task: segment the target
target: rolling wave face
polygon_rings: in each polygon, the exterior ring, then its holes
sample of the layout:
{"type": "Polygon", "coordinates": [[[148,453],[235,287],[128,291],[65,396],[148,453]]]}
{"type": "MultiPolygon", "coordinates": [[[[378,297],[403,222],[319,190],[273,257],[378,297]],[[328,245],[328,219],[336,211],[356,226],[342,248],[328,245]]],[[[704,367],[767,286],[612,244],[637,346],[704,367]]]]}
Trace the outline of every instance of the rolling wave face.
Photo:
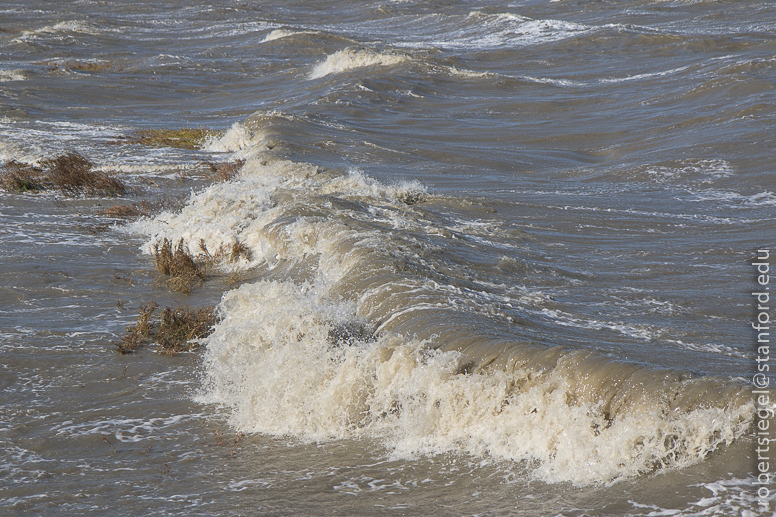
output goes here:
{"type": "MultiPolygon", "coordinates": [[[[211,251],[240,241],[250,249],[250,259],[234,267],[252,270],[257,280],[225,294],[221,306],[222,320],[207,343],[201,400],[225,405],[232,410],[232,424],[243,430],[315,440],[361,436],[381,441],[391,454],[399,457],[457,451],[485,458],[523,462],[539,480],[582,484],[611,481],[668,466],[696,463],[709,452],[741,435],[752,421],[751,392],[738,383],[629,364],[588,351],[534,344],[532,330],[540,324],[531,316],[551,308],[551,301],[538,292],[510,292],[491,286],[455,260],[466,250],[457,241],[477,242],[476,221],[442,219],[433,212],[434,198],[416,181],[386,186],[354,169],[346,173],[274,157],[259,145],[248,158],[237,181],[215,185],[193,195],[180,214],[167,213],[135,224],[131,229],[149,235],[146,253],[162,238],[185,240],[193,251],[202,246],[211,251]]],[[[236,125],[218,144],[230,149],[251,145],[252,133],[236,125]]]]}
{"type": "Polygon", "coordinates": [[[569,481],[579,485],[610,481],[663,467],[689,465],[741,434],[751,421],[752,405],[742,389],[707,380],[690,380],[662,372],[648,372],[632,366],[626,375],[622,364],[604,363],[590,355],[544,350],[530,353],[516,346],[501,349],[499,356],[530,356],[542,364],[552,357],[555,367],[544,369],[535,365],[469,370],[472,356],[457,351],[436,349],[438,339],[422,341],[387,332],[371,334],[369,321],[358,315],[358,304],[329,299],[318,284],[261,281],[229,292],[222,302],[223,319],[208,342],[202,401],[224,404],[232,409],[231,423],[242,430],[314,440],[365,436],[380,440],[397,457],[460,451],[494,460],[522,461],[534,468],[533,476],[548,482],[569,481]],[[713,393],[714,405],[708,406],[708,393],[713,393]]]}

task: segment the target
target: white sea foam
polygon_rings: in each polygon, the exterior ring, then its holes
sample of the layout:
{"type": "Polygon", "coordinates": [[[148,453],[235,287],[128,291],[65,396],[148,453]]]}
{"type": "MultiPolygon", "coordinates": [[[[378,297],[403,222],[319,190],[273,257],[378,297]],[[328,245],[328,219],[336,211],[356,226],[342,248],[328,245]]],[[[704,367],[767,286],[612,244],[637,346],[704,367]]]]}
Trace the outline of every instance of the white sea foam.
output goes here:
{"type": "Polygon", "coordinates": [[[692,193],[691,201],[700,202],[714,201],[717,202],[725,202],[729,205],[738,208],[770,206],[776,206],[776,193],[769,191],[765,191],[749,195],[745,195],[740,193],[715,189],[696,191],[692,193]]]}
{"type": "MultiPolygon", "coordinates": [[[[346,175],[317,177],[320,171],[315,165],[282,160],[266,162],[259,154],[248,159],[242,169],[240,182],[219,183],[191,196],[185,207],[178,213],[166,212],[152,219],[143,219],[128,226],[129,231],[145,234],[151,237],[142,250],[150,255],[155,244],[166,238],[174,242],[183,239],[194,253],[198,253],[200,242],[204,242],[210,252],[241,242],[251,250],[252,261],[240,264],[245,268],[263,263],[273,264],[278,258],[277,242],[281,236],[268,237],[265,227],[279,215],[285,207],[278,207],[273,195],[282,189],[289,193],[330,195],[335,193],[356,198],[360,197],[404,203],[416,200],[425,194],[425,187],[415,180],[386,186],[355,169],[346,175]]],[[[288,232],[298,232],[297,239],[283,239],[283,258],[299,260],[309,253],[320,252],[306,243],[316,235],[325,235],[331,230],[326,223],[301,218],[298,222],[289,227],[288,232]]],[[[387,219],[398,226],[406,225],[406,221],[391,221],[397,215],[389,210],[387,219]]],[[[241,128],[234,128],[237,135],[241,134],[241,128]]]]}
{"type": "Polygon", "coordinates": [[[689,66],[686,66],[663,71],[639,74],[618,78],[603,78],[598,81],[602,83],[617,83],[635,81],[656,77],[671,75],[681,72],[689,68],[689,66]]]}
{"type": "MultiPolygon", "coordinates": [[[[433,224],[407,206],[427,193],[417,181],[387,186],[355,169],[343,174],[257,152],[248,158],[237,181],[216,184],[193,195],[180,213],[168,213],[130,225],[130,229],[150,236],[143,250],[149,253],[161,238],[182,239],[195,251],[200,239],[210,251],[239,241],[250,249],[252,258],[241,267],[299,264],[308,269],[304,280],[259,281],[225,293],[220,308],[222,318],[207,341],[200,401],[222,404],[231,410],[231,424],[245,431],[318,440],[365,436],[382,441],[391,457],[461,451],[487,460],[528,461],[534,477],[550,482],[569,481],[581,485],[622,479],[666,465],[690,465],[741,434],[752,420],[752,403],[739,393],[743,388],[678,378],[669,386],[632,366],[602,362],[587,352],[561,352],[543,368],[521,366],[525,348],[506,349],[500,366],[469,372],[471,360],[479,360],[478,336],[466,353],[450,348],[438,334],[422,339],[399,333],[404,322],[433,317],[443,305],[463,318],[472,313],[506,320],[508,304],[520,302],[517,297],[494,295],[417,274],[440,249],[420,235],[453,235],[454,229],[433,224]],[[708,391],[725,399],[723,403],[674,405],[665,400],[694,400],[694,393],[708,391]]],[[[638,338],[648,338],[653,329],[616,322],[585,321],[558,311],[549,314],[557,323],[614,330],[638,338]]],[[[464,225],[454,221],[461,231],[481,232],[493,227],[485,220],[464,225]]],[[[234,127],[236,141],[243,130],[234,127]]]]}
{"type": "Polygon", "coordinates": [[[487,72],[478,72],[471,70],[466,69],[462,69],[452,66],[446,69],[451,75],[463,77],[469,79],[476,79],[490,77],[498,77],[498,75],[493,73],[487,72]]]}
{"type": "Polygon", "coordinates": [[[623,322],[603,321],[585,318],[577,318],[572,315],[556,309],[549,309],[545,308],[541,310],[541,314],[552,319],[557,325],[574,327],[595,330],[611,330],[632,338],[643,340],[648,340],[656,338],[660,330],[646,325],[627,324],[623,322]]]}
{"type": "Polygon", "coordinates": [[[16,69],[12,70],[4,69],[0,69],[0,82],[22,81],[27,79],[26,72],[23,70],[16,69]]]}
{"type": "Polygon", "coordinates": [[[144,248],[145,253],[151,253],[154,245],[165,239],[175,242],[183,238],[194,253],[201,253],[200,244],[201,241],[211,253],[223,247],[231,247],[239,241],[248,246],[254,259],[253,263],[244,265],[254,265],[264,259],[262,243],[256,233],[251,231],[255,218],[260,218],[260,225],[271,206],[269,191],[259,182],[244,181],[239,184],[228,182],[214,185],[199,194],[193,194],[180,213],[165,212],[152,219],[142,219],[128,227],[132,231],[148,234],[151,238],[144,248]]]}
{"type": "Polygon", "coordinates": [[[681,340],[667,339],[666,341],[688,350],[726,355],[734,357],[738,357],[744,359],[748,359],[750,356],[743,351],[726,345],[711,343],[688,343],[681,340]]]}
{"type": "Polygon", "coordinates": [[[45,157],[43,150],[38,146],[34,144],[30,144],[23,149],[16,145],[4,142],[0,142],[0,162],[5,162],[13,160],[25,163],[35,164],[39,164],[45,157]]]}
{"type": "Polygon", "coordinates": [[[160,430],[177,425],[182,422],[202,419],[202,414],[181,414],[162,417],[144,419],[140,418],[115,418],[98,420],[84,423],[75,423],[71,420],[65,421],[51,428],[59,436],[86,436],[96,434],[105,434],[112,435],[121,442],[137,442],[149,439],[156,439],[160,430]]]}
{"type": "Polygon", "coordinates": [[[345,49],[328,56],[325,60],[317,64],[309,74],[309,79],[317,79],[328,75],[341,73],[359,68],[381,66],[393,66],[408,61],[408,57],[403,55],[380,53],[364,49],[345,49]]]}
{"type": "Polygon", "coordinates": [[[587,32],[591,29],[584,25],[560,20],[546,19],[533,19],[510,13],[486,13],[474,10],[464,17],[454,16],[429,15],[422,18],[423,24],[413,20],[400,28],[392,27],[397,34],[392,34],[392,39],[397,40],[395,45],[414,48],[434,47],[452,49],[491,49],[527,46],[561,40],[587,32]]]}
{"type": "Polygon", "coordinates": [[[268,42],[278,40],[283,38],[292,37],[296,35],[309,35],[320,34],[316,31],[298,30],[276,29],[268,34],[262,42],[268,42]]]}
{"type": "Polygon", "coordinates": [[[99,33],[99,29],[92,23],[86,21],[76,20],[69,21],[65,21],[57,23],[52,26],[47,26],[38,30],[41,32],[71,32],[93,34],[99,33]]]}
{"type": "Polygon", "coordinates": [[[69,33],[92,34],[98,34],[104,31],[93,24],[86,21],[78,20],[70,20],[57,23],[53,25],[49,25],[36,29],[23,31],[21,36],[14,40],[25,41],[34,39],[40,35],[47,34],[64,34],[69,33]]]}
{"type": "Polygon", "coordinates": [[[649,167],[646,171],[650,178],[659,183],[675,181],[679,180],[683,182],[702,183],[712,183],[716,180],[722,178],[729,177],[735,173],[735,169],[731,163],[725,160],[715,159],[704,159],[700,160],[689,160],[681,162],[674,166],[657,166],[649,167]]]}
{"type": "Polygon", "coordinates": [[[223,318],[208,342],[202,402],[221,403],[232,409],[231,423],[243,430],[281,436],[291,435],[308,440],[368,436],[382,440],[394,458],[457,451],[497,460],[526,461],[537,466],[532,475],[547,482],[571,481],[578,484],[610,481],[651,470],[658,463],[675,455],[678,465],[698,462],[707,452],[735,438],[749,422],[752,407],[746,405],[732,409],[700,408],[681,414],[667,413],[660,402],[638,406],[608,422],[602,404],[568,403],[570,374],[579,361],[572,353],[565,357],[552,372],[534,379],[524,391],[514,387],[527,381],[528,372],[494,371],[482,376],[459,373],[467,358],[462,353],[433,351],[433,344],[384,333],[375,338],[336,340],[343,330],[361,324],[355,305],[329,299],[318,284],[297,285],[288,282],[258,282],[227,293],[221,305],[223,318]]]}
{"type": "Polygon", "coordinates": [[[740,515],[746,517],[754,517],[758,515],[766,515],[768,508],[762,507],[761,502],[766,503],[770,509],[776,507],[776,491],[770,491],[769,495],[762,499],[757,495],[757,490],[761,486],[756,478],[749,478],[741,479],[735,477],[698,485],[708,491],[709,495],[698,500],[690,503],[683,509],[663,508],[659,506],[642,504],[635,501],[628,501],[636,509],[640,510],[639,515],[646,509],[653,510],[647,515],[654,516],[675,516],[694,517],[725,516],[740,515]]]}
{"type": "Polygon", "coordinates": [[[249,154],[263,148],[260,144],[266,139],[265,135],[259,131],[253,132],[240,123],[234,123],[232,126],[224,135],[215,137],[209,137],[203,145],[203,150],[211,152],[219,152],[240,153],[233,156],[236,158],[244,158],[246,154],[249,154]]]}

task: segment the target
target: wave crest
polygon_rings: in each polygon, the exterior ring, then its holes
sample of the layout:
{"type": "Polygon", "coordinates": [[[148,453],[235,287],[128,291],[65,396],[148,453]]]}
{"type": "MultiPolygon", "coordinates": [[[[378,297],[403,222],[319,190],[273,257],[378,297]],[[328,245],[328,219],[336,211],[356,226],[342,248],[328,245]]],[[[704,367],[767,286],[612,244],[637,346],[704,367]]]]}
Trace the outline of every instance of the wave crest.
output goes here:
{"type": "Polygon", "coordinates": [[[360,68],[378,66],[391,66],[408,61],[408,57],[401,55],[379,53],[363,49],[359,50],[351,49],[345,49],[328,56],[325,60],[317,64],[310,73],[309,79],[317,79],[332,74],[337,74],[360,68]]]}

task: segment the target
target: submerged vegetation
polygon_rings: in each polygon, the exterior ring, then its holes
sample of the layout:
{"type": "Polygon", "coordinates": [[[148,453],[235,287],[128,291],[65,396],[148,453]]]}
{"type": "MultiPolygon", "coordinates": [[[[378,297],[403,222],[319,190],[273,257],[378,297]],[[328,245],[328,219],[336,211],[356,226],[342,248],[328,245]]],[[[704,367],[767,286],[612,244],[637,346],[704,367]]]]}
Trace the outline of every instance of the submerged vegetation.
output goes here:
{"type": "Polygon", "coordinates": [[[228,162],[216,163],[207,161],[203,163],[208,166],[213,176],[220,181],[229,181],[236,177],[246,160],[237,160],[233,162],[228,162]]]}
{"type": "MultiPolygon", "coordinates": [[[[99,169],[94,162],[75,151],[71,151],[32,163],[11,160],[0,164],[0,190],[17,194],[33,194],[47,192],[57,192],[65,197],[93,196],[103,198],[116,198],[146,191],[128,187],[124,182],[99,169]]],[[[140,307],[138,316],[114,345],[119,353],[131,355],[147,344],[156,344],[158,354],[173,355],[196,348],[199,340],[211,334],[216,323],[216,314],[213,306],[193,308],[186,306],[160,308],[154,301],[140,307]]],[[[250,259],[250,249],[240,242],[213,250],[208,249],[203,239],[199,241],[193,254],[182,238],[176,242],[164,239],[153,248],[154,268],[166,278],[156,281],[171,291],[187,294],[210,277],[212,272],[224,265],[250,259]]],[[[112,222],[87,227],[93,233],[105,231],[120,221],[152,216],[163,210],[177,210],[183,203],[183,197],[165,194],[160,200],[116,201],[105,207],[99,200],[93,213],[112,222]]],[[[181,149],[194,149],[200,147],[213,132],[203,129],[180,129],[176,130],[155,129],[138,131],[130,136],[120,138],[109,144],[136,144],[154,147],[173,147],[181,149]]],[[[236,177],[244,164],[244,160],[219,162],[200,161],[200,171],[208,181],[229,181],[236,177]]],[[[83,71],[99,71],[110,68],[110,64],[69,62],[39,64],[83,71]]],[[[238,275],[233,267],[231,274],[227,269],[225,277],[228,284],[238,281],[238,275]]],[[[61,207],[67,207],[61,199],[54,199],[54,203],[61,207]]],[[[145,180],[158,189],[161,185],[152,179],[145,180]]]]}
{"type": "Polygon", "coordinates": [[[84,72],[99,72],[111,70],[120,70],[113,63],[105,61],[94,61],[90,60],[86,61],[74,60],[68,60],[64,61],[42,61],[33,63],[36,65],[43,66],[52,71],[63,69],[69,69],[84,72]]]}
{"type": "Polygon", "coordinates": [[[158,353],[169,355],[175,355],[181,352],[189,351],[197,346],[196,340],[206,337],[212,333],[216,320],[215,312],[213,306],[199,308],[179,307],[174,309],[170,307],[164,308],[160,316],[154,315],[158,305],[153,302],[140,307],[140,312],[134,324],[127,327],[126,332],[116,346],[119,352],[123,354],[135,353],[141,346],[154,342],[158,343],[158,353]]]}
{"type": "Polygon", "coordinates": [[[66,197],[75,197],[81,195],[94,195],[102,197],[114,197],[126,195],[130,190],[122,181],[112,177],[98,170],[94,170],[94,163],[76,152],[69,152],[56,157],[43,160],[40,167],[12,160],[4,164],[0,173],[0,187],[9,192],[19,193],[38,192],[57,189],[66,197]]]}
{"type": "Polygon", "coordinates": [[[215,132],[201,128],[183,128],[179,129],[151,129],[135,131],[132,135],[120,137],[116,140],[107,143],[112,145],[131,144],[138,144],[153,147],[167,147],[183,149],[195,149],[199,148],[203,145],[207,138],[217,133],[215,132]]]}
{"type": "MultiPolygon", "coordinates": [[[[17,194],[33,194],[45,192],[57,192],[65,197],[94,196],[104,198],[113,198],[141,192],[130,188],[122,181],[98,169],[94,162],[74,150],[33,163],[11,160],[0,164],[0,190],[17,194]]],[[[120,354],[131,354],[147,344],[156,343],[158,353],[169,355],[191,350],[197,346],[197,341],[211,334],[217,318],[213,306],[194,308],[186,306],[160,308],[154,301],[140,307],[138,316],[115,345],[120,354]]],[[[234,263],[242,259],[250,260],[250,250],[239,241],[231,246],[223,246],[214,251],[208,249],[203,239],[199,241],[196,253],[192,253],[181,238],[176,244],[165,238],[153,248],[154,268],[167,278],[157,281],[170,290],[187,294],[210,277],[212,271],[224,264],[234,263]]],[[[111,144],[137,144],[154,147],[199,148],[212,132],[204,129],[190,129],[168,130],[141,130],[128,137],[122,137],[111,144]]],[[[179,208],[183,199],[166,196],[159,201],[142,200],[103,206],[96,210],[97,215],[110,219],[132,219],[151,216],[163,210],[179,208]]],[[[237,175],[244,164],[243,159],[231,162],[199,162],[209,173],[210,181],[229,181],[237,175]]],[[[56,65],[84,71],[100,71],[100,66],[67,62],[56,65]]],[[[235,281],[236,274],[233,270],[227,281],[235,281]]],[[[54,199],[59,206],[67,206],[60,200],[54,199]]],[[[101,224],[100,230],[109,228],[109,224],[101,224]]]]}
{"type": "Polygon", "coordinates": [[[98,214],[112,218],[127,218],[148,217],[160,211],[164,208],[163,202],[159,201],[154,203],[144,200],[139,202],[130,204],[121,204],[108,207],[100,210],[98,214]]]}
{"type": "MultiPolygon", "coordinates": [[[[124,182],[96,169],[94,162],[74,151],[70,151],[55,157],[43,159],[38,165],[12,160],[8,161],[0,166],[0,190],[16,193],[35,193],[53,190],[59,190],[64,196],[73,197],[84,195],[107,197],[123,196],[131,192],[124,182]]],[[[129,144],[137,144],[152,147],[169,147],[183,149],[196,149],[201,147],[209,137],[219,133],[201,128],[183,128],[181,129],[155,129],[139,130],[128,136],[124,136],[107,143],[112,145],[129,144]]],[[[215,163],[207,161],[201,163],[209,167],[212,177],[221,181],[228,181],[235,177],[244,163],[243,159],[232,162],[215,163]]],[[[111,217],[132,217],[148,215],[147,207],[135,204],[134,209],[124,208],[104,211],[104,215],[111,217]]],[[[85,71],[94,71],[103,69],[110,66],[100,62],[68,62],[58,63],[40,63],[53,66],[65,66],[85,71]]]]}

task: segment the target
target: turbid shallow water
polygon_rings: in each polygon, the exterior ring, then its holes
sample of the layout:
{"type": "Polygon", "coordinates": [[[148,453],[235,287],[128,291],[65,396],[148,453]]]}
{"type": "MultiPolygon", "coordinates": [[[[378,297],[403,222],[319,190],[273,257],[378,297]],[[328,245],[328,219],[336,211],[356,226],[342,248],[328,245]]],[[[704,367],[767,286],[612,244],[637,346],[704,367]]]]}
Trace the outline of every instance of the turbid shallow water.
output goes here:
{"type": "Polygon", "coordinates": [[[34,164],[67,152],[78,152],[135,190],[122,198],[0,192],[0,507],[13,514],[245,515],[771,515],[776,499],[762,474],[771,403],[759,403],[756,383],[769,381],[769,337],[751,328],[770,315],[769,281],[756,275],[773,262],[776,189],[773,164],[776,73],[776,10],[770,2],[627,1],[623,2],[262,2],[59,2],[30,1],[0,5],[0,160],[34,164]],[[153,300],[162,306],[218,304],[219,324],[197,351],[165,357],[152,344],[129,356],[116,353],[114,344],[143,306],[153,300]],[[154,269],[152,248],[165,238],[214,251],[241,243],[248,252],[188,294],[169,292],[154,269]],[[140,129],[205,127],[214,133],[195,151],[116,142],[140,129]],[[127,223],[104,215],[107,206],[164,198],[178,208],[127,223]],[[215,182],[204,161],[243,163],[237,178],[215,182]]]}

